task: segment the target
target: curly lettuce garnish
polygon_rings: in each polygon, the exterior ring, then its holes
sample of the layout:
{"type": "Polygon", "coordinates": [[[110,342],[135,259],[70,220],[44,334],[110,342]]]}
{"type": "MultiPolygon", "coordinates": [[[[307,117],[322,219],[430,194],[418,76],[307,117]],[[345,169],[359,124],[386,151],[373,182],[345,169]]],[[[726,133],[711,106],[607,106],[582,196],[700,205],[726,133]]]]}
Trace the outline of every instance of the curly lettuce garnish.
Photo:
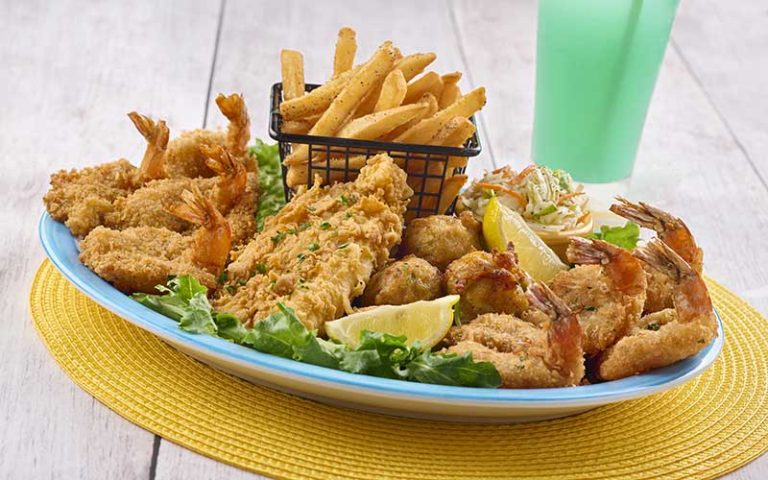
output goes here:
{"type": "Polygon", "coordinates": [[[587,238],[601,240],[632,251],[638,244],[640,236],[640,226],[632,222],[628,222],[623,226],[610,227],[606,225],[601,226],[599,231],[594,232],[587,238]]]}
{"type": "Polygon", "coordinates": [[[263,229],[265,219],[277,213],[285,204],[285,196],[282,181],[282,175],[278,144],[268,145],[257,138],[255,146],[250,148],[250,155],[257,157],[259,168],[259,184],[260,192],[258,209],[256,213],[256,219],[258,232],[263,229]]]}
{"type": "Polygon", "coordinates": [[[180,328],[191,333],[204,333],[217,336],[259,351],[310,364],[361,374],[425,383],[473,387],[496,388],[501,384],[500,374],[491,362],[475,362],[470,354],[438,354],[421,348],[418,343],[408,345],[406,337],[367,331],[362,331],[360,344],[354,349],[318,337],[304,326],[291,308],[278,302],[278,311],[248,329],[233,315],[214,311],[207,297],[207,288],[190,275],[183,275],[169,280],[167,286],[158,285],[159,295],[133,294],[133,298],[148,307],[179,322],[180,328]]]}

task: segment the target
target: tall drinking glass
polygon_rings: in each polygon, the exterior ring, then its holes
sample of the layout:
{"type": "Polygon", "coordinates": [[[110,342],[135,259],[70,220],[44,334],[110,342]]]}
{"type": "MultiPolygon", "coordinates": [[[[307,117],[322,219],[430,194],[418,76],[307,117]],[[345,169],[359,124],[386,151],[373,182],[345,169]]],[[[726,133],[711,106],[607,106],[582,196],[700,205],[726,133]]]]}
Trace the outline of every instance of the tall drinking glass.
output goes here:
{"type": "Polygon", "coordinates": [[[668,40],[679,0],[540,0],[538,24],[536,88],[533,145],[533,158],[536,163],[569,171],[575,179],[582,182],[599,183],[618,181],[631,175],[650,99],[668,40]]]}

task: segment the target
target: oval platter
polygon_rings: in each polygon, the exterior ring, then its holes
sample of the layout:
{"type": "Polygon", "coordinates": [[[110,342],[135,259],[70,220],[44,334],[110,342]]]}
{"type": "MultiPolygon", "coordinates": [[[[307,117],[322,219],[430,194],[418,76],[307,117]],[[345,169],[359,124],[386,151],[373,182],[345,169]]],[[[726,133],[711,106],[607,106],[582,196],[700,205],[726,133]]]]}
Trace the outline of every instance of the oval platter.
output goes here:
{"type": "Polygon", "coordinates": [[[176,322],[139,304],[104,281],[81,263],[76,240],[62,223],[56,222],[46,212],[39,222],[39,236],[47,256],[59,271],[82,292],[100,305],[133,324],[155,335],[179,350],[211,366],[251,382],[329,404],[393,415],[451,421],[491,423],[509,423],[550,419],[579,413],[604,405],[643,397],[668,390],[690,380],[704,371],[715,361],[722,349],[724,340],[722,323],[718,315],[719,336],[696,355],[673,365],[647,373],[611,382],[567,388],[513,390],[457,387],[423,384],[354,374],[302,363],[256,351],[212,336],[191,334],[181,330],[176,322]]]}

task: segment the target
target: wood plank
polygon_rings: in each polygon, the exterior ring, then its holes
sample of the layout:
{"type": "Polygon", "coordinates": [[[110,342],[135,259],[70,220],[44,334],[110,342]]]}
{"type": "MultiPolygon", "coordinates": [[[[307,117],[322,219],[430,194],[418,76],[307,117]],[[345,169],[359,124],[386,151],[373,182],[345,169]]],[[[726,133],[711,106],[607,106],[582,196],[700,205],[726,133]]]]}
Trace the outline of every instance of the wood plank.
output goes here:
{"type": "Polygon", "coordinates": [[[159,452],[155,479],[162,480],[226,479],[231,480],[257,480],[268,478],[263,476],[254,474],[213,460],[167,441],[162,440],[159,452]]]}
{"type": "Polygon", "coordinates": [[[674,29],[673,39],[695,76],[706,92],[708,97],[739,141],[740,145],[751,160],[754,168],[760,172],[764,183],[768,182],[768,122],[765,117],[768,110],[768,64],[766,60],[768,41],[768,10],[765,0],[741,0],[737,2],[719,2],[715,0],[703,0],[694,2],[681,2],[674,29]]]}
{"type": "Polygon", "coordinates": [[[134,109],[166,116],[174,130],[201,125],[217,21],[217,4],[200,1],[97,3],[75,0],[52,2],[4,2],[0,10],[0,55],[4,67],[0,82],[3,113],[0,117],[0,188],[4,193],[0,219],[4,232],[0,239],[0,308],[5,318],[0,343],[3,360],[0,364],[0,419],[4,434],[0,437],[0,478],[90,478],[131,479],[148,477],[154,436],[112,413],[74,385],[53,361],[36,334],[28,316],[26,295],[35,270],[44,256],[36,238],[36,224],[43,207],[40,199],[47,189],[49,174],[58,169],[84,166],[123,157],[139,162],[145,143],[124,114],[134,109]]]}

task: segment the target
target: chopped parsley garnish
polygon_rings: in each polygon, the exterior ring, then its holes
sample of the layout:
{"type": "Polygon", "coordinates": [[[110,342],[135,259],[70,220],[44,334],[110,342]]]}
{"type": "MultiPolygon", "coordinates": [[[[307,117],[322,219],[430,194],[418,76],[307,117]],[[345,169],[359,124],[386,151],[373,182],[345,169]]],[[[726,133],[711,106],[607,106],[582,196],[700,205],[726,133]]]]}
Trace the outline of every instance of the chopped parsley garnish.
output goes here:
{"type": "Polygon", "coordinates": [[[227,285],[225,288],[229,294],[234,295],[236,291],[236,287],[233,285],[227,285]]]}
{"type": "Polygon", "coordinates": [[[303,222],[305,223],[300,224],[298,228],[299,231],[303,231],[308,229],[311,225],[311,223],[307,222],[303,222]]]}
{"type": "Polygon", "coordinates": [[[646,330],[657,331],[660,329],[660,325],[657,323],[651,323],[646,326],[646,330]]]}
{"type": "Polygon", "coordinates": [[[306,256],[304,253],[299,253],[297,256],[297,257],[299,260],[301,262],[305,260],[306,256]]]}
{"type": "Polygon", "coordinates": [[[217,279],[217,283],[221,285],[222,284],[226,283],[226,282],[228,279],[228,273],[227,271],[223,271],[218,277],[217,279]]]}
{"type": "Polygon", "coordinates": [[[267,266],[263,263],[257,263],[255,266],[257,272],[261,274],[266,274],[268,270],[267,266]]]}
{"type": "Polygon", "coordinates": [[[320,225],[320,229],[323,230],[328,230],[332,227],[330,223],[328,222],[322,222],[320,225]]]}
{"type": "Polygon", "coordinates": [[[278,231],[277,234],[271,237],[271,242],[272,240],[273,244],[277,244],[281,242],[286,236],[286,233],[278,231]]]}
{"type": "Polygon", "coordinates": [[[313,252],[319,249],[320,247],[318,243],[314,243],[314,242],[310,244],[309,243],[308,250],[312,252],[313,252]]]}

